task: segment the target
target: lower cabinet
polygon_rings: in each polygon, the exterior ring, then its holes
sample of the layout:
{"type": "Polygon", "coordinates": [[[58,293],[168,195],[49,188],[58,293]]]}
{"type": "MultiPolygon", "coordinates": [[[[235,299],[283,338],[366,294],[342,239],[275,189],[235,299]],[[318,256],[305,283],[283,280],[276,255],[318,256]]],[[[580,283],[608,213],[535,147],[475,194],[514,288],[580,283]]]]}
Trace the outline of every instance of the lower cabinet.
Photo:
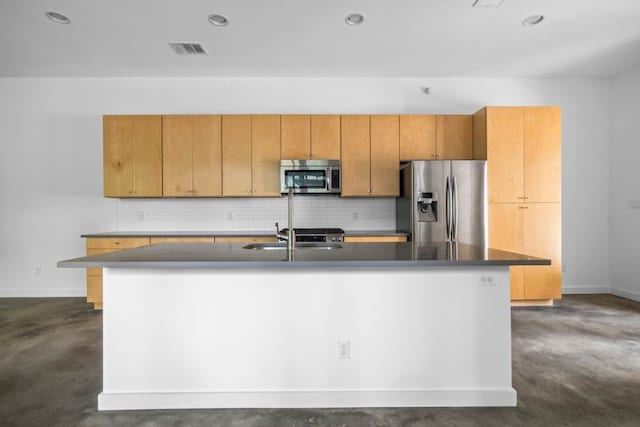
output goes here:
{"type": "Polygon", "coordinates": [[[366,236],[344,236],[344,243],[369,243],[373,242],[382,243],[388,243],[407,242],[407,236],[400,236],[396,235],[392,236],[386,235],[370,235],[366,236]]]}
{"type": "MultiPolygon", "coordinates": [[[[87,255],[94,255],[116,251],[136,247],[150,245],[150,237],[136,237],[134,238],[87,238],[86,243],[87,251],[87,255]]],[[[102,268],[87,268],[87,302],[92,303],[95,309],[102,309],[102,268]]]]}
{"type": "Polygon", "coordinates": [[[215,243],[271,243],[279,241],[275,236],[215,236],[215,243]]]}
{"type": "Polygon", "coordinates": [[[150,237],[150,244],[163,243],[214,243],[214,237],[212,236],[210,237],[150,237]]]}

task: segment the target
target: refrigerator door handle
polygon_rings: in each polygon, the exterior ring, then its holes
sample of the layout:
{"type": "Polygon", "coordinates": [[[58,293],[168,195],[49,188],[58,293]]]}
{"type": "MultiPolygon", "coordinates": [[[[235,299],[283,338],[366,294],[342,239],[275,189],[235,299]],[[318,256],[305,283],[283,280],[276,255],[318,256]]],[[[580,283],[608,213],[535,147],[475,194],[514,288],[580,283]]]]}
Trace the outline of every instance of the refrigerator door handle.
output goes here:
{"type": "Polygon", "coordinates": [[[452,214],[451,237],[451,241],[457,241],[458,217],[458,203],[457,182],[455,176],[451,180],[452,186],[451,184],[452,192],[452,214]]]}
{"type": "Polygon", "coordinates": [[[446,239],[448,242],[451,238],[451,190],[450,179],[447,175],[446,179],[445,204],[445,210],[446,232],[446,239]]]}

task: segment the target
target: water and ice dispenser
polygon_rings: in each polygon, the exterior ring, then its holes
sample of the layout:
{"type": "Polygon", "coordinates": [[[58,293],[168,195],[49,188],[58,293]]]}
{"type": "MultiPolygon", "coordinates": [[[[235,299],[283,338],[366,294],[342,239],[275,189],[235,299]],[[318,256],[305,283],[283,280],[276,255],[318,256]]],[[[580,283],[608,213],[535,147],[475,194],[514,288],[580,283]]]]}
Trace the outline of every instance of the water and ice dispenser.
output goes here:
{"type": "Polygon", "coordinates": [[[419,222],[437,222],[437,216],[438,192],[418,192],[416,200],[417,204],[417,216],[416,220],[419,222]]]}

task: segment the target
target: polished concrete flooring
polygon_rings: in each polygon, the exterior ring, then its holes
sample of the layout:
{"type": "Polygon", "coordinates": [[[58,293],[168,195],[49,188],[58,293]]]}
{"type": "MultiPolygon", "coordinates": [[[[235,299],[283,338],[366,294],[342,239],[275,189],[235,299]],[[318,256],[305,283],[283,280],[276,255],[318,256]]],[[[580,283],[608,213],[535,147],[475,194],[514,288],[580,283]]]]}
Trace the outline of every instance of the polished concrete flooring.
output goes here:
{"type": "Polygon", "coordinates": [[[311,409],[295,410],[193,410],[96,412],[96,397],[101,389],[101,313],[93,311],[79,298],[45,299],[0,299],[0,426],[349,426],[640,426],[640,303],[606,295],[567,296],[554,307],[536,308],[513,308],[512,313],[513,345],[513,384],[518,393],[518,408],[387,408],[320,410],[311,409]]]}

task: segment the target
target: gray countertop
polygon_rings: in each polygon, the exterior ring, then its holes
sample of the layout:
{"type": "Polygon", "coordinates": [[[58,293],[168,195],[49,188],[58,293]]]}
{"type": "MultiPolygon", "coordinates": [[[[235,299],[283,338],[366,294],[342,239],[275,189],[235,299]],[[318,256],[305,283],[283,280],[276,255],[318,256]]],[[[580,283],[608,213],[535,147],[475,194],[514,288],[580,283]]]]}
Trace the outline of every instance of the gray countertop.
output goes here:
{"type": "MultiPolygon", "coordinates": [[[[275,227],[273,230],[253,231],[216,231],[208,230],[186,231],[117,231],[81,234],[82,238],[108,238],[145,237],[208,237],[221,236],[230,237],[261,236],[275,236],[275,227]]],[[[345,230],[345,236],[407,236],[407,233],[390,230],[345,230]]]]}
{"type": "Polygon", "coordinates": [[[174,268],[227,268],[314,267],[387,267],[446,266],[550,265],[550,260],[532,257],[520,254],[459,243],[453,245],[445,242],[416,247],[411,243],[344,243],[336,250],[299,248],[295,250],[294,262],[287,261],[287,250],[263,250],[245,249],[246,244],[228,243],[164,243],[102,254],[71,259],[58,262],[59,267],[174,268]]]}

